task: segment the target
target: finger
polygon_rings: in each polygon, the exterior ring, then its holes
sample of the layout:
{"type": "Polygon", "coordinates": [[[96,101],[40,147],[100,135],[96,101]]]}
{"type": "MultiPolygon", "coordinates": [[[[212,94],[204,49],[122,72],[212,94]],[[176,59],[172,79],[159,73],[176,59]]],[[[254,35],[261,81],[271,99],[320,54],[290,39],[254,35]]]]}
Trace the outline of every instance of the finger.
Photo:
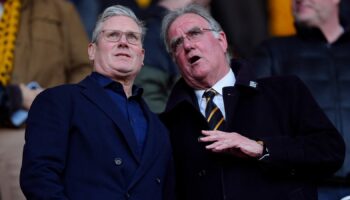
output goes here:
{"type": "Polygon", "coordinates": [[[210,130],[202,130],[202,132],[201,130],[202,134],[207,136],[211,135],[216,131],[210,130]]]}
{"type": "Polygon", "coordinates": [[[202,134],[207,135],[215,135],[213,134],[218,135],[219,135],[223,133],[226,133],[218,130],[202,130],[202,134]]]}
{"type": "Polygon", "coordinates": [[[213,150],[217,151],[221,151],[226,150],[231,148],[229,144],[225,143],[223,143],[219,145],[214,148],[213,150]]]}
{"type": "Polygon", "coordinates": [[[218,137],[215,135],[211,135],[209,136],[201,137],[200,136],[199,141],[204,142],[213,142],[218,140],[218,137]]]}
{"type": "Polygon", "coordinates": [[[215,153],[226,153],[226,151],[224,150],[211,149],[210,151],[211,151],[215,153]]]}
{"type": "Polygon", "coordinates": [[[225,134],[220,134],[220,133],[218,134],[214,134],[207,136],[201,137],[200,140],[204,142],[211,142],[218,141],[222,141],[226,140],[225,136],[226,138],[225,134]]]}
{"type": "Polygon", "coordinates": [[[222,144],[220,143],[222,142],[214,142],[206,146],[206,149],[213,149],[222,144]]]}
{"type": "Polygon", "coordinates": [[[224,143],[222,144],[220,144],[215,147],[211,149],[209,149],[213,152],[219,153],[223,152],[225,153],[230,152],[232,148],[231,147],[230,148],[228,144],[224,143]]]}

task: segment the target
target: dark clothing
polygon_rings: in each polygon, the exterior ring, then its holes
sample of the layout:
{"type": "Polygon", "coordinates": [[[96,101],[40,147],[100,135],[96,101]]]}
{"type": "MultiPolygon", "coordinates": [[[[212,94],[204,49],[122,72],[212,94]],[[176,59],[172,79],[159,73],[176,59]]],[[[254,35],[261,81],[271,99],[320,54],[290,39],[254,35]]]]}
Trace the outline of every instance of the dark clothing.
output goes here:
{"type": "Polygon", "coordinates": [[[268,25],[267,0],[257,0],[212,0],[210,6],[212,15],[219,23],[222,27],[225,33],[230,46],[235,56],[246,58],[250,57],[254,53],[254,49],[264,40],[268,37],[268,25]]]}
{"type": "Polygon", "coordinates": [[[172,76],[177,76],[179,73],[176,66],[171,57],[166,50],[164,42],[164,38],[160,37],[162,20],[165,15],[168,11],[167,9],[158,5],[150,7],[147,13],[146,19],[147,33],[145,36],[144,45],[145,53],[145,57],[144,64],[153,67],[166,72],[172,76]]]}
{"type": "Polygon", "coordinates": [[[116,5],[120,5],[125,6],[129,8],[135,13],[137,17],[142,19],[142,11],[144,10],[140,9],[140,8],[137,3],[136,0],[99,0],[99,2],[101,6],[101,11],[102,11],[108,7],[111,6],[116,5]]]}
{"type": "MultiPolygon", "coordinates": [[[[326,39],[318,29],[303,29],[299,27],[297,36],[274,38],[263,43],[258,50],[254,58],[254,66],[258,77],[262,77],[278,75],[296,75],[303,80],[320,106],[342,135],[346,144],[346,158],[343,166],[336,174],[338,178],[342,177],[345,182],[345,177],[349,177],[350,173],[350,91],[350,32],[346,31],[338,40],[331,44],[327,43],[326,39]]],[[[346,180],[350,183],[350,179],[346,180]]]]}
{"type": "Polygon", "coordinates": [[[8,85],[7,87],[3,87],[0,83],[0,126],[12,126],[12,123],[9,118],[10,115],[22,106],[22,95],[19,86],[13,85],[8,85]]]}
{"type": "Polygon", "coordinates": [[[95,72],[90,76],[95,79],[101,87],[103,87],[106,92],[112,99],[114,103],[118,108],[121,112],[120,113],[124,118],[128,120],[129,124],[132,128],[138,144],[139,148],[139,153],[141,154],[146,136],[148,128],[146,117],[141,106],[140,101],[141,101],[142,89],[135,86],[133,87],[132,96],[127,98],[124,92],[123,86],[121,84],[95,72]]]}
{"type": "Polygon", "coordinates": [[[147,135],[142,155],[138,153],[139,148],[132,127],[118,106],[114,106],[113,98],[110,98],[103,87],[96,82],[93,77],[89,76],[78,84],[58,86],[52,89],[47,89],[36,98],[30,110],[27,125],[22,167],[21,174],[21,188],[28,199],[69,199],[73,200],[106,199],[162,200],[173,194],[171,186],[172,175],[172,160],[170,143],[167,130],[155,114],[151,113],[142,99],[138,100],[148,123],[147,135]]]}
{"type": "Polygon", "coordinates": [[[198,138],[201,134],[201,130],[209,129],[207,122],[199,110],[197,101],[194,91],[181,79],[175,86],[167,104],[167,108],[162,117],[170,131],[176,167],[178,197],[182,200],[194,200],[198,199],[205,200],[254,200],[258,199],[279,200],[283,199],[308,200],[317,200],[317,194],[314,180],[332,174],[341,166],[344,156],[344,143],[340,135],[315,102],[301,81],[295,77],[273,78],[260,79],[255,82],[251,77],[246,68],[239,69],[238,63],[233,63],[233,70],[236,76],[236,83],[234,87],[227,87],[223,89],[223,94],[226,116],[226,123],[225,132],[236,132],[254,140],[262,140],[268,149],[271,155],[260,161],[252,158],[239,158],[229,155],[211,153],[206,150],[203,144],[198,142],[198,138]]]}
{"type": "Polygon", "coordinates": [[[144,42],[145,56],[144,65],[134,83],[144,88],[144,97],[151,110],[157,113],[164,111],[167,100],[170,93],[171,89],[180,75],[175,64],[172,58],[168,53],[165,46],[163,38],[160,37],[162,19],[168,10],[162,6],[156,5],[149,8],[147,13],[146,20],[147,33],[145,36],[144,42]]]}
{"type": "Polygon", "coordinates": [[[350,26],[350,0],[341,0],[340,3],[340,17],[342,24],[344,24],[346,26],[350,26]]]}
{"type": "Polygon", "coordinates": [[[101,11],[101,0],[69,0],[74,4],[76,8],[79,13],[81,20],[84,25],[86,32],[88,35],[91,40],[93,30],[95,26],[95,22],[96,22],[101,11]]]}

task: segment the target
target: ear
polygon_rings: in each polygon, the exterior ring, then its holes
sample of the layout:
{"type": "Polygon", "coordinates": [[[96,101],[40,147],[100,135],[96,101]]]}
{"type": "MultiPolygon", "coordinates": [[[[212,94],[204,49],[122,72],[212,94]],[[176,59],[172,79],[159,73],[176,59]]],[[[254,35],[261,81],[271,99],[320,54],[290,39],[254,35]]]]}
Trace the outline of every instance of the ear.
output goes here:
{"type": "Polygon", "coordinates": [[[90,61],[94,61],[95,57],[96,48],[96,44],[94,43],[89,43],[88,48],[88,53],[89,59],[90,61]]]}
{"type": "Polygon", "coordinates": [[[223,31],[221,31],[218,33],[219,35],[217,39],[219,40],[219,43],[225,53],[228,51],[228,44],[227,40],[226,35],[223,31]]]}
{"type": "Polygon", "coordinates": [[[333,0],[334,3],[339,6],[340,2],[340,0],[333,0]]]}
{"type": "MultiPolygon", "coordinates": [[[[144,57],[145,57],[145,49],[143,49],[141,50],[142,61],[144,61],[144,57]]],[[[142,63],[144,63],[142,62],[142,63]]]]}

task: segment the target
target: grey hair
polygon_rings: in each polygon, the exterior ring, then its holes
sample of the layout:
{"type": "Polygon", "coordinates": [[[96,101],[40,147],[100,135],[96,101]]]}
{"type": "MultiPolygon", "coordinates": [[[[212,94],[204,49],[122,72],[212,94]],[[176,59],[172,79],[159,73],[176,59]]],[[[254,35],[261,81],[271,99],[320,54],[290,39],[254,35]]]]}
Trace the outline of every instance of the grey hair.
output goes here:
{"type": "MultiPolygon", "coordinates": [[[[164,40],[165,46],[166,46],[166,50],[172,55],[172,51],[169,45],[169,41],[168,34],[169,28],[174,21],[179,17],[185,14],[195,14],[200,16],[206,20],[209,23],[210,29],[216,30],[213,33],[216,38],[219,36],[218,32],[223,31],[220,25],[210,14],[205,8],[197,4],[190,4],[190,5],[168,12],[166,16],[163,18],[161,31],[161,35],[164,40]]],[[[226,53],[226,60],[230,63],[232,57],[228,50],[226,53]]]]}
{"type": "Polygon", "coordinates": [[[102,30],[102,26],[105,21],[114,16],[124,16],[129,17],[134,20],[139,27],[141,31],[142,41],[143,41],[146,30],[144,23],[140,20],[137,17],[134,12],[130,9],[124,6],[119,5],[115,5],[113,6],[107,7],[99,17],[95,25],[95,27],[93,31],[92,38],[91,42],[93,43],[97,42],[98,37],[102,30]]]}

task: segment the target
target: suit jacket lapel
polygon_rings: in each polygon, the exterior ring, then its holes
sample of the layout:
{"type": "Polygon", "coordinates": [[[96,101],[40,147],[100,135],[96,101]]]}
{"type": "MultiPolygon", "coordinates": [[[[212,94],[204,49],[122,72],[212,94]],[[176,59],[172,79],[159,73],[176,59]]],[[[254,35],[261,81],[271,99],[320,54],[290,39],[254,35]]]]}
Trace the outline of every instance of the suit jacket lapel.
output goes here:
{"type": "Polygon", "coordinates": [[[240,96],[245,95],[252,95],[258,91],[258,84],[254,78],[254,74],[247,62],[241,62],[237,60],[232,60],[231,64],[231,68],[234,73],[236,78],[236,82],[234,87],[227,87],[223,88],[223,96],[225,108],[226,118],[226,128],[228,131],[233,130],[232,123],[235,118],[236,118],[235,113],[240,96]]]}
{"type": "Polygon", "coordinates": [[[231,125],[234,124],[229,122],[232,122],[234,120],[235,116],[235,112],[236,106],[240,96],[239,91],[236,87],[226,87],[224,88],[223,89],[223,96],[225,108],[226,118],[226,130],[232,130],[232,129],[231,125]]]}
{"type": "Polygon", "coordinates": [[[156,159],[158,158],[158,154],[162,151],[161,146],[165,136],[162,134],[167,134],[164,132],[159,131],[159,129],[161,125],[159,121],[156,121],[156,116],[151,113],[148,109],[144,102],[142,102],[144,110],[145,109],[146,109],[145,114],[148,120],[149,126],[148,125],[147,135],[141,161],[140,166],[136,172],[134,177],[133,180],[129,186],[129,188],[130,188],[136,184],[143,176],[153,164],[156,159]]]}
{"type": "Polygon", "coordinates": [[[117,106],[114,106],[114,104],[110,98],[96,82],[89,77],[87,77],[79,84],[86,88],[82,90],[82,94],[92,101],[98,107],[117,125],[128,144],[129,147],[132,154],[137,161],[140,162],[140,158],[138,148],[137,142],[132,129],[127,120],[123,116],[118,113],[122,113],[117,106]]]}

